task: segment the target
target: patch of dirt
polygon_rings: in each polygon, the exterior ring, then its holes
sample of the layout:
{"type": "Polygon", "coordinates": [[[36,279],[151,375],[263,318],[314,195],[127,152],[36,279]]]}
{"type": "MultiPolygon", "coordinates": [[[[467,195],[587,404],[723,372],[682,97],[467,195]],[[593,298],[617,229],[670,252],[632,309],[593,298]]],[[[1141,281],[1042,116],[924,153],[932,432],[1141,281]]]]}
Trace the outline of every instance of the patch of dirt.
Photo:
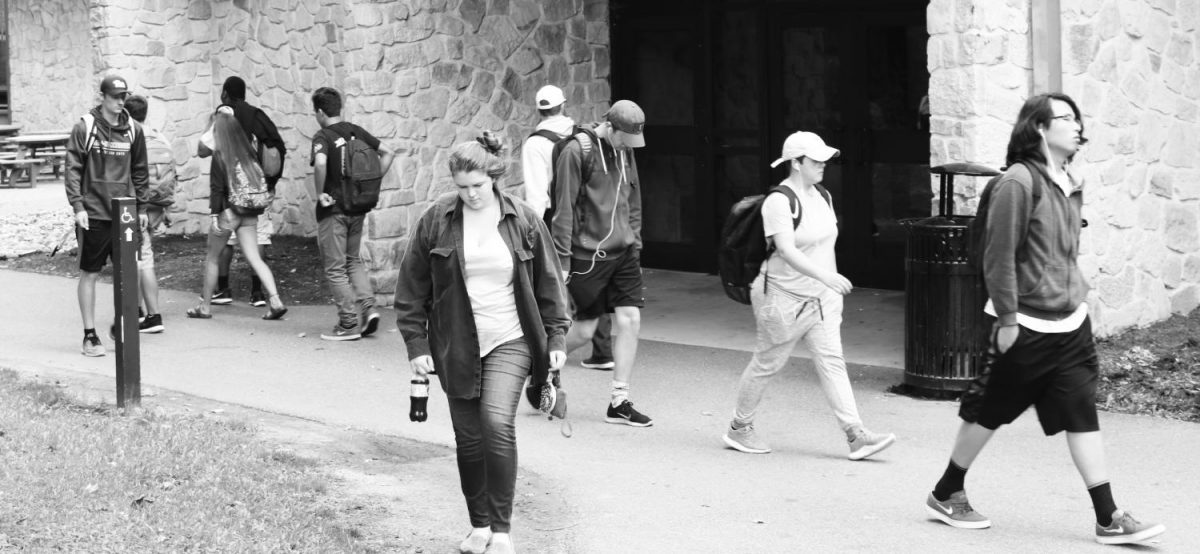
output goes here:
{"type": "Polygon", "coordinates": [[[1097,341],[1101,370],[1101,382],[1098,389],[1098,407],[1115,412],[1152,415],[1200,423],[1200,308],[1185,316],[1177,315],[1142,329],[1135,329],[1097,341]]]}
{"type": "MultiPolygon", "coordinates": [[[[284,301],[290,304],[322,305],[331,303],[331,295],[326,286],[315,238],[288,236],[273,236],[272,245],[266,248],[266,260],[273,273],[284,301]]],[[[207,237],[200,235],[160,235],[152,239],[156,271],[160,288],[171,290],[200,291],[203,276],[207,237]]],[[[8,269],[72,277],[79,276],[77,250],[73,248],[53,254],[41,252],[4,260],[0,265],[8,269]]],[[[236,301],[246,302],[249,298],[252,271],[241,255],[238,248],[231,269],[231,287],[236,301]]],[[[111,264],[102,271],[102,279],[111,283],[111,264]]]]}

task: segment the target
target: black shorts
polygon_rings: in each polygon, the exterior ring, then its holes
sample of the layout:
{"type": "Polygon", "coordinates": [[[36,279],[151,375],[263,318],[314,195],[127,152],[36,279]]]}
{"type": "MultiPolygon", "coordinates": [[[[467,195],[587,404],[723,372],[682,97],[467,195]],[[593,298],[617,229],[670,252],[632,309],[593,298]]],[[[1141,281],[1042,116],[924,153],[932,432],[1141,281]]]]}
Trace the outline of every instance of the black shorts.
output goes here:
{"type": "Polygon", "coordinates": [[[1065,333],[1040,333],[1020,327],[1018,339],[1008,351],[999,356],[990,348],[984,370],[971,384],[962,398],[959,413],[963,420],[993,430],[1016,419],[1030,406],[1034,406],[1045,435],[1053,435],[1061,431],[1074,432],[1090,432],[1100,430],[1095,402],[1099,371],[1098,359],[1089,316],[1077,330],[1065,333]]]}
{"type": "Polygon", "coordinates": [[[106,264],[106,260],[112,259],[113,253],[112,236],[112,222],[108,221],[89,218],[89,229],[84,229],[76,225],[76,236],[79,248],[79,267],[82,271],[92,273],[101,271],[106,264]]]}
{"type": "Polygon", "coordinates": [[[633,307],[642,308],[644,304],[642,276],[639,251],[631,247],[615,259],[597,260],[593,268],[591,259],[581,260],[572,258],[569,279],[567,286],[575,312],[574,319],[579,320],[595,319],[606,313],[612,313],[616,307],[633,307]]]}

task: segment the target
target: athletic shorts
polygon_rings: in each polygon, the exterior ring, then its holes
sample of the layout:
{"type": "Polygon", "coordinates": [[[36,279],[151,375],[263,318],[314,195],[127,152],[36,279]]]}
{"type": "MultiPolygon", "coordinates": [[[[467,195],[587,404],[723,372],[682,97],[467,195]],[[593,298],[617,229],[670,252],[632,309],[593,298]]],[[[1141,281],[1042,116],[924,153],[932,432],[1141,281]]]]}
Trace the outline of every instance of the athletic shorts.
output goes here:
{"type": "Polygon", "coordinates": [[[959,415],[964,420],[993,430],[1016,419],[1030,406],[1034,406],[1044,433],[1049,436],[1062,431],[1082,433],[1100,430],[1095,400],[1099,374],[1099,364],[1089,316],[1075,331],[1060,333],[1040,333],[1020,327],[1018,339],[1006,353],[997,355],[993,346],[989,350],[984,371],[971,384],[961,400],[959,415]]]}
{"type": "MultiPolygon", "coordinates": [[[[257,237],[257,244],[265,246],[272,244],[271,237],[274,231],[273,225],[269,216],[269,212],[265,212],[258,216],[256,229],[257,237]]],[[[238,246],[238,242],[236,233],[232,233],[226,244],[232,246],[238,246]]]]}
{"type": "Polygon", "coordinates": [[[92,273],[102,271],[108,260],[113,259],[114,254],[112,240],[112,221],[89,218],[89,229],[84,229],[76,224],[76,236],[78,245],[79,267],[82,271],[92,273]]]}
{"type": "Polygon", "coordinates": [[[644,302],[642,274],[640,264],[640,253],[634,248],[630,248],[615,259],[597,260],[593,267],[591,259],[581,260],[572,258],[569,279],[567,286],[575,312],[575,320],[588,320],[597,318],[606,313],[612,313],[616,307],[632,307],[643,308],[644,302]]]}

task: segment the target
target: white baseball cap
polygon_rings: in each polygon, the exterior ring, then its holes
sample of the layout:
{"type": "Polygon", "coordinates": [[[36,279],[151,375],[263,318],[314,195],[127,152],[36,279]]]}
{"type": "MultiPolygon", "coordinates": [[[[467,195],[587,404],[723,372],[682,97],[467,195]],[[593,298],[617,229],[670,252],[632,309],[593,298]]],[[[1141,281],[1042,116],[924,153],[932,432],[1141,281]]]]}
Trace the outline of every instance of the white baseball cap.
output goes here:
{"type": "Polygon", "coordinates": [[[563,91],[558,87],[551,85],[547,85],[539,89],[535,96],[537,109],[550,109],[565,103],[565,97],[563,91]]]}
{"type": "Polygon", "coordinates": [[[775,167],[786,161],[802,157],[807,157],[819,162],[824,162],[841,154],[838,149],[827,146],[819,136],[810,132],[796,132],[789,136],[784,142],[780,158],[771,163],[771,167],[775,167]]]}

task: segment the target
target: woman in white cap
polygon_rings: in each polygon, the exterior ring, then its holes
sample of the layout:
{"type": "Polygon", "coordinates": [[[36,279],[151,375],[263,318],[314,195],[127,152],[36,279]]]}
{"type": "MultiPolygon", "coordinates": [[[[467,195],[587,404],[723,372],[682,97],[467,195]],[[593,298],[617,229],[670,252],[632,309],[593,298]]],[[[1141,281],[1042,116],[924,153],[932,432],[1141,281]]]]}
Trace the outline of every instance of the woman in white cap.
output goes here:
{"type": "Polygon", "coordinates": [[[852,290],[852,283],[836,270],[835,247],[838,229],[830,195],[821,184],[826,163],[841,152],[827,145],[817,134],[797,131],[785,140],[781,157],[770,165],[788,164],[788,177],[767,195],[761,210],[765,235],[774,248],[750,290],[757,329],[757,344],[755,352],[740,380],[734,417],[723,439],[728,446],[742,452],[760,454],[771,452],[771,447],[756,435],[753,424],[756,411],[771,377],[785,366],[797,341],[803,340],[811,353],[823,392],[848,440],[851,460],[861,460],[891,446],[895,435],[872,433],[862,425],[846,370],[840,335],[844,296],[852,290]]]}

